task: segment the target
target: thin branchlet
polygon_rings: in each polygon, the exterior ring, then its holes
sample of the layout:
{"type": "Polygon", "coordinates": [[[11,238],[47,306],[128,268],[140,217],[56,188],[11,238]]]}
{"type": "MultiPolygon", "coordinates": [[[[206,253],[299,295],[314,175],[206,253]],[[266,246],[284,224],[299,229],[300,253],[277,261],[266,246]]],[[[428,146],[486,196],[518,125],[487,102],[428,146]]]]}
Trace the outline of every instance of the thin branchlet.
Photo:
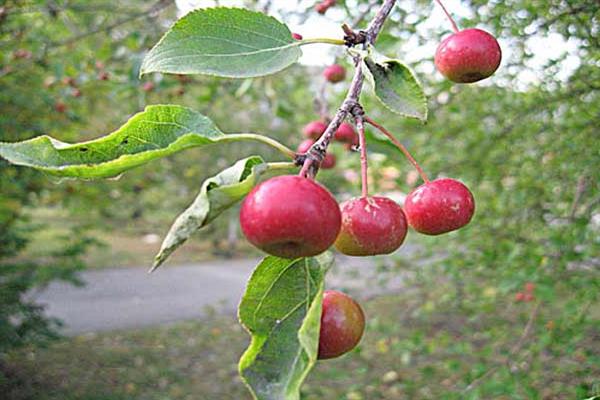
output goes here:
{"type": "MultiPolygon", "coordinates": [[[[304,155],[298,155],[296,159],[296,163],[303,166],[299,174],[313,179],[318,171],[319,167],[325,156],[328,147],[341,123],[349,116],[354,116],[353,112],[360,109],[359,99],[364,82],[364,75],[362,71],[360,59],[357,57],[354,59],[356,67],[355,72],[350,87],[344,100],[334,116],[331,120],[326,130],[323,134],[304,155]]],[[[397,0],[385,0],[366,30],[361,35],[365,36],[364,44],[365,47],[374,43],[391,11],[397,0]]]]}

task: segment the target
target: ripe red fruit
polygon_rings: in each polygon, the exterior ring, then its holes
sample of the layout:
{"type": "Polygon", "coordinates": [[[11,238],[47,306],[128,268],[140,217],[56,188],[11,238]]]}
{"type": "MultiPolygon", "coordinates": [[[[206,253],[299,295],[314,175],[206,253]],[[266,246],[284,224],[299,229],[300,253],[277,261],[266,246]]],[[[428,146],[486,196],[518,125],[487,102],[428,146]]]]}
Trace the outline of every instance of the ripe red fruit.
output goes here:
{"type": "Polygon", "coordinates": [[[258,185],[251,191],[242,204],[240,215],[241,228],[247,239],[254,245],[267,253],[284,258],[294,258],[314,256],[326,251],[334,242],[340,229],[341,217],[338,203],[328,190],[314,181],[298,176],[287,175],[272,178],[258,185]]]}
{"type": "Polygon", "coordinates": [[[535,289],[535,284],[531,282],[526,282],[524,286],[526,292],[529,293],[533,293],[535,289]]]}
{"type": "Polygon", "coordinates": [[[109,73],[105,71],[101,71],[98,75],[98,79],[104,81],[110,80],[109,79],[109,73]]]}
{"type": "Polygon", "coordinates": [[[148,92],[150,92],[154,90],[155,86],[153,82],[149,81],[148,81],[144,83],[142,87],[143,91],[148,92]]]}
{"type": "Polygon", "coordinates": [[[521,292],[519,292],[515,294],[515,301],[518,302],[524,301],[525,297],[525,294],[521,292]]]}
{"type": "Polygon", "coordinates": [[[349,200],[341,204],[342,226],[335,243],[337,250],[344,254],[352,256],[366,256],[382,254],[388,254],[399,248],[404,241],[407,233],[407,223],[405,215],[401,207],[390,198],[374,196],[366,198],[362,197],[349,200]]]}
{"type": "Polygon", "coordinates": [[[315,9],[317,12],[321,14],[325,14],[327,10],[331,7],[336,4],[336,0],[324,0],[319,3],[315,5],[315,9]]]}
{"type": "Polygon", "coordinates": [[[324,133],[327,128],[327,124],[321,121],[312,121],[306,125],[303,129],[303,133],[305,137],[313,139],[317,139],[324,133]]]}
{"type": "Polygon", "coordinates": [[[54,105],[55,112],[62,113],[66,112],[67,108],[67,106],[64,102],[60,101],[56,101],[54,105]]]}
{"type": "Polygon", "coordinates": [[[409,225],[419,232],[430,235],[437,235],[458,229],[469,223],[474,213],[475,205],[473,196],[467,187],[460,182],[449,178],[435,180],[424,184],[412,191],[405,200],[404,209],[409,225]]]}
{"type": "Polygon", "coordinates": [[[534,300],[535,298],[535,296],[533,294],[529,293],[525,293],[524,295],[524,299],[522,299],[526,302],[530,302],[534,300]]]}
{"type": "Polygon", "coordinates": [[[300,34],[296,33],[292,33],[292,35],[293,39],[298,40],[302,40],[303,38],[304,37],[300,34]]]}
{"type": "Polygon", "coordinates": [[[337,291],[329,290],[323,293],[322,311],[319,342],[318,359],[326,359],[338,357],[353,349],[359,343],[364,331],[365,323],[365,316],[359,304],[346,294],[337,291]]]}
{"type": "Polygon", "coordinates": [[[344,67],[338,64],[334,64],[329,66],[324,70],[323,74],[326,80],[332,83],[336,83],[344,80],[346,76],[346,71],[344,67]]]}
{"type": "Polygon", "coordinates": [[[453,34],[448,37],[441,42],[436,51],[435,58],[435,64],[438,70],[446,77],[452,81],[459,83],[472,83],[486,78],[490,76],[496,71],[500,64],[502,58],[501,49],[496,39],[491,34],[479,29],[466,29],[453,34]]]}
{"type": "MultiPolygon", "coordinates": [[[[327,153],[325,157],[320,166],[323,169],[329,169],[333,168],[336,164],[336,159],[335,154],[327,153]]],[[[306,153],[315,142],[315,141],[311,139],[307,139],[300,143],[297,149],[297,153],[306,153]]]]}
{"type": "Polygon", "coordinates": [[[348,143],[352,144],[356,142],[358,137],[352,125],[348,123],[344,122],[339,127],[335,134],[334,139],[341,142],[348,143]]]}
{"type": "Polygon", "coordinates": [[[71,94],[72,96],[77,98],[81,97],[82,93],[80,89],[76,88],[73,88],[71,92],[71,94]]]}

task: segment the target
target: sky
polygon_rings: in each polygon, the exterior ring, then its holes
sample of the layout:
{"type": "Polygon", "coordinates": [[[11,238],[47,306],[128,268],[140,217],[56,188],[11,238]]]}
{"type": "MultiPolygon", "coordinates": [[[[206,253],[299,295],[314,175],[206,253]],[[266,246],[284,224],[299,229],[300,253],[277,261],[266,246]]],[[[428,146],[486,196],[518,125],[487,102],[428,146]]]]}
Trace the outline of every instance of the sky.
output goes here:
{"type": "MultiPolygon", "coordinates": [[[[579,44],[573,41],[565,41],[561,35],[552,33],[547,36],[533,36],[527,40],[527,46],[535,55],[528,63],[526,68],[519,72],[518,81],[524,86],[537,83],[539,72],[549,59],[565,52],[570,54],[563,63],[559,78],[566,79],[579,65],[579,58],[576,54],[579,44]]],[[[340,22],[344,12],[333,8],[328,11],[326,15],[322,16],[317,13],[311,13],[306,21],[290,20],[289,18],[284,21],[292,31],[303,34],[305,38],[312,37],[326,37],[341,38],[340,22]]],[[[314,66],[324,66],[332,63],[335,56],[334,46],[317,44],[302,47],[303,55],[299,63],[314,66]]],[[[434,54],[438,44],[435,40],[422,46],[410,38],[403,46],[403,60],[409,64],[425,57],[430,57],[434,54]]],[[[441,8],[436,5],[428,19],[418,26],[418,30],[422,33],[439,31],[440,36],[448,32],[450,25],[441,8]]],[[[214,7],[217,3],[222,6],[242,6],[244,0],[175,0],[181,16],[196,8],[214,7]]],[[[272,10],[293,11],[298,8],[303,9],[312,7],[317,0],[302,0],[298,1],[284,0],[272,0],[272,10]]],[[[461,0],[445,0],[444,4],[453,15],[456,20],[469,16],[470,9],[461,4],[461,0]]],[[[499,37],[504,60],[511,59],[511,43],[499,37]]],[[[418,66],[417,70],[424,73],[433,73],[433,64],[418,66]]],[[[275,12],[274,16],[281,20],[281,16],[275,12]]]]}

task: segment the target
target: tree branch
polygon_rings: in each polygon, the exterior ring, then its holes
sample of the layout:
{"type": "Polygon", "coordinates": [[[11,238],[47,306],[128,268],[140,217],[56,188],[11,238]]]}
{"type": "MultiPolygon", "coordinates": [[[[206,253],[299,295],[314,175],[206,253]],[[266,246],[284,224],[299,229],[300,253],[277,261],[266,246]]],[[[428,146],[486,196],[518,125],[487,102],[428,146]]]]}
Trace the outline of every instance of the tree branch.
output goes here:
{"type": "MultiPolygon", "coordinates": [[[[325,156],[327,148],[333,139],[335,133],[343,121],[349,116],[362,109],[359,105],[359,100],[364,81],[364,75],[361,68],[361,59],[355,58],[356,69],[349,89],[343,102],[320,139],[316,141],[306,154],[296,160],[303,165],[300,175],[312,178],[317,174],[320,164],[325,156]]],[[[365,47],[374,43],[397,0],[385,0],[365,32],[366,36],[365,47]]]]}

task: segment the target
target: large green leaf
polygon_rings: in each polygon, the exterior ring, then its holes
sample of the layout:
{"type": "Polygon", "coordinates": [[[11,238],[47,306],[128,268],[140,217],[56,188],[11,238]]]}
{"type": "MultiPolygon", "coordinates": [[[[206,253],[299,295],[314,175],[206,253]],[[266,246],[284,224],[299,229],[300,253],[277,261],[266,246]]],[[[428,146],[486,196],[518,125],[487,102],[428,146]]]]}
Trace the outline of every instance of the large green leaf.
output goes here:
{"type": "Polygon", "coordinates": [[[198,195],[194,201],[174,222],[163,242],[160,250],[155,259],[153,270],[157,268],[180,246],[194,233],[199,229],[205,226],[227,209],[243,198],[256,185],[261,174],[267,170],[268,166],[260,156],[253,156],[237,162],[232,166],[224,170],[215,176],[205,180],[198,195]]]}
{"type": "MultiPolygon", "coordinates": [[[[187,148],[210,145],[214,143],[241,140],[256,140],[262,136],[250,134],[223,134],[209,118],[188,108],[174,105],[154,105],[148,107],[142,112],[137,114],[118,130],[108,135],[91,141],[75,144],[67,144],[47,136],[40,136],[30,140],[14,143],[0,143],[0,156],[14,164],[32,167],[57,176],[88,179],[114,177],[125,171],[161,157],[167,156],[187,148]]],[[[271,139],[263,138],[262,141],[275,142],[271,139]]]]}
{"type": "Polygon", "coordinates": [[[317,257],[292,260],[268,256],[257,267],[249,281],[247,288],[239,307],[239,319],[251,335],[251,343],[239,362],[240,374],[255,398],[259,400],[297,400],[300,396],[300,386],[317,360],[322,298],[325,274],[331,265],[334,257],[330,254],[326,253],[317,257]]]}
{"type": "Polygon", "coordinates": [[[426,96],[421,85],[411,70],[399,60],[380,57],[376,58],[368,56],[363,60],[363,70],[367,78],[373,86],[375,94],[380,101],[389,109],[393,112],[407,117],[416,118],[424,122],[426,121],[428,112],[426,96]]]}
{"type": "Polygon", "coordinates": [[[275,73],[296,62],[302,53],[299,48],[300,42],[293,39],[289,28],[275,19],[261,13],[239,8],[217,7],[193,11],[181,18],[148,53],[141,66],[141,74],[156,72],[184,74],[201,74],[234,78],[242,78],[262,76],[275,73]]]}

